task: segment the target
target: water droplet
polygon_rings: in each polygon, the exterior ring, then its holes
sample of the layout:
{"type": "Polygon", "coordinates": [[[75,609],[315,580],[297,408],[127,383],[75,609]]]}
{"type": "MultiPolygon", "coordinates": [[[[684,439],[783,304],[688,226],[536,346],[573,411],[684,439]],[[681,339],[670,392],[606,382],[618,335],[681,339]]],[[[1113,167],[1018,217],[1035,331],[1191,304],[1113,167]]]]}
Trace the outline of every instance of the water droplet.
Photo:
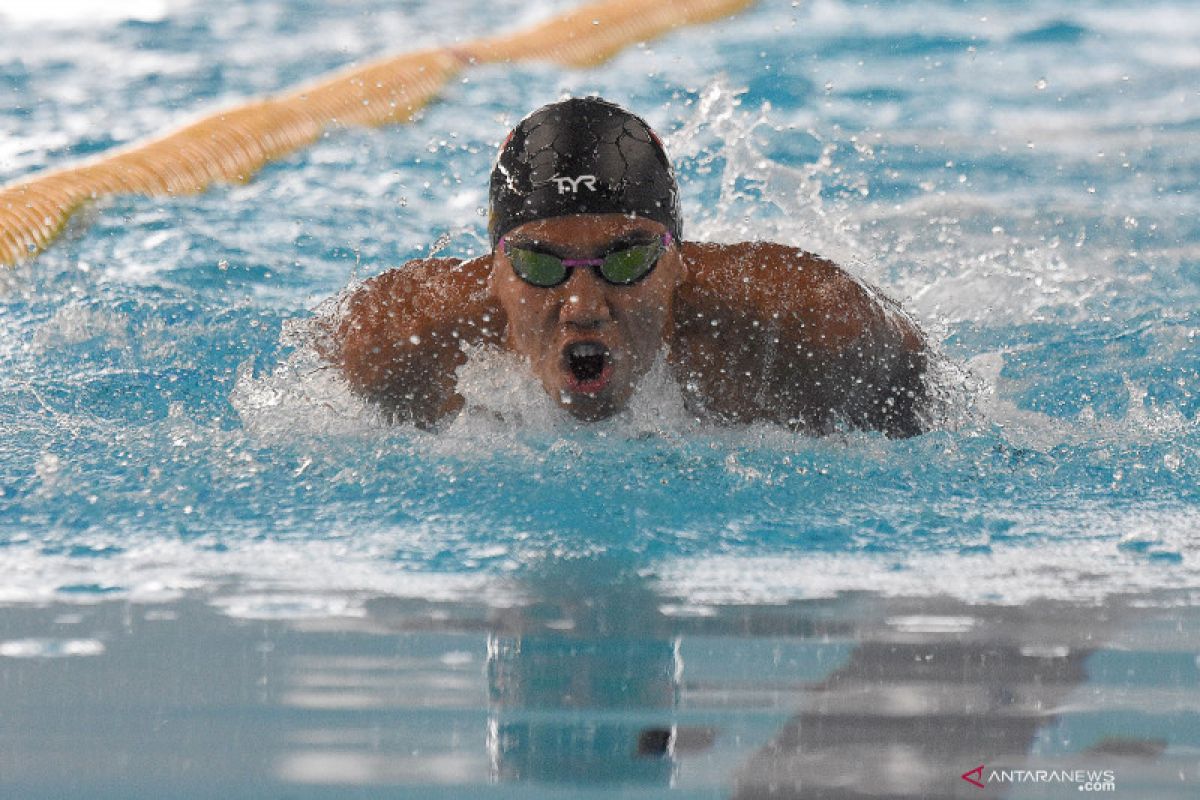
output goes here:
{"type": "Polygon", "coordinates": [[[1038,79],[1035,84],[1035,88],[1040,91],[1046,89],[1049,85],[1047,80],[1043,77],[1038,79]]]}
{"type": "Polygon", "coordinates": [[[449,232],[447,232],[440,235],[431,246],[428,255],[429,257],[433,257],[447,247],[451,243],[452,238],[449,232]]]}

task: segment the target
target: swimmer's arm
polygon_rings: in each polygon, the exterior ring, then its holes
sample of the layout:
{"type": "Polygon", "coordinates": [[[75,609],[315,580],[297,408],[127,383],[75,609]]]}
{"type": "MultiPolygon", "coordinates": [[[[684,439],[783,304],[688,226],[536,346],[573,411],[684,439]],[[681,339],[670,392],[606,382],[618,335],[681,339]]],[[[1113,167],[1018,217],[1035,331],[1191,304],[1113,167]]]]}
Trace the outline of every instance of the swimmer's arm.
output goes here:
{"type": "Polygon", "coordinates": [[[685,244],[686,279],[676,307],[676,324],[692,367],[684,378],[700,388],[717,414],[737,421],[767,419],[798,428],[827,431],[841,421],[858,428],[880,430],[892,436],[913,436],[924,429],[921,413],[926,396],[927,343],[917,326],[891,301],[861,284],[831,262],[793,248],[765,242],[725,245],[685,244]]]}
{"type": "Polygon", "coordinates": [[[502,325],[500,308],[489,298],[486,284],[491,258],[485,257],[463,262],[456,259],[417,260],[368,280],[344,301],[337,312],[324,322],[328,336],[321,355],[340,368],[349,385],[360,395],[378,404],[390,420],[428,427],[459,410],[464,400],[456,393],[456,369],[467,360],[461,345],[495,343],[502,325]]]}

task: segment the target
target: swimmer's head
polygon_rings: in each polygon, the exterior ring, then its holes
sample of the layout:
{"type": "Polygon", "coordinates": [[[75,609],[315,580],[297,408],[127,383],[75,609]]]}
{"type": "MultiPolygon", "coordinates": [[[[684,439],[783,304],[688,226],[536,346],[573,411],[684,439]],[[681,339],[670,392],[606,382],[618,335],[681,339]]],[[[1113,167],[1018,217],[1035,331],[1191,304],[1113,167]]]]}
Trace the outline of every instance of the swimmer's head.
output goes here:
{"type": "Polygon", "coordinates": [[[625,408],[639,379],[646,374],[663,347],[673,323],[672,307],[685,267],[679,251],[680,223],[675,180],[662,145],[642,120],[603,100],[589,98],[563,101],[540,109],[521,122],[505,143],[492,176],[490,232],[494,249],[489,288],[506,313],[505,341],[509,349],[525,357],[550,397],[576,417],[595,421],[625,408]]]}
{"type": "Polygon", "coordinates": [[[536,110],[517,125],[502,146],[491,176],[489,230],[493,248],[505,233],[523,223],[565,215],[619,213],[658,221],[679,241],[682,234],[677,188],[672,167],[659,138],[642,119],[603,99],[589,97],[564,100],[536,110]]]}

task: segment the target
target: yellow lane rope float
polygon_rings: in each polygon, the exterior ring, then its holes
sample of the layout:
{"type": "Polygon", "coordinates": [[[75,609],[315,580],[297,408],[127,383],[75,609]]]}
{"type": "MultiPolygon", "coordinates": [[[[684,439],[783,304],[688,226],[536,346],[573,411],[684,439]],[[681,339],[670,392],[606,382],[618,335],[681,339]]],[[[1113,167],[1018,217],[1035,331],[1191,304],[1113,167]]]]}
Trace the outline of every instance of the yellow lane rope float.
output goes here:
{"type": "Polygon", "coordinates": [[[754,0],[599,0],[522,31],[452,46],[400,55],[329,76],[285,94],[218,112],[166,135],[82,163],[27,177],[0,188],[0,265],[11,266],[34,257],[57,237],[72,214],[87,202],[109,195],[140,194],[152,196],[199,193],[215,182],[245,182],[266,163],[313,143],[331,126],[368,126],[405,122],[434,97],[447,80],[471,64],[541,59],[579,68],[599,65],[630,44],[653,39],[675,28],[722,18],[750,5],[754,0]]]}

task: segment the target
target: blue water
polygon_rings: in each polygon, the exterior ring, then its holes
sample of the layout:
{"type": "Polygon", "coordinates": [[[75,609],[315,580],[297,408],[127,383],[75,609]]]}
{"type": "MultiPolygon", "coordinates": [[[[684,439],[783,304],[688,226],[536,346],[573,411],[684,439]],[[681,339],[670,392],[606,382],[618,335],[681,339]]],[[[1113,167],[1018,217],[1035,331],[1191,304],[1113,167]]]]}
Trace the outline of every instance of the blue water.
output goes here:
{"type": "MultiPolygon", "coordinates": [[[[118,198],[95,206],[37,261],[0,276],[0,603],[16,608],[200,602],[234,619],[356,618],[378,597],[504,609],[572,594],[602,602],[634,584],[670,620],[856,595],[1018,608],[1160,607],[1191,620],[1200,601],[1200,212],[1199,10],[1185,2],[845,2],[761,3],[736,18],[635,47],[593,71],[522,63],[467,71],[410,125],[379,130],[339,130],[242,184],[182,198],[118,198]],[[943,405],[934,432],[903,442],[863,433],[811,439],[764,427],[725,429],[693,425],[675,406],[669,387],[651,382],[629,415],[595,427],[556,416],[510,364],[477,357],[464,381],[470,399],[521,423],[469,415],[438,435],[382,426],[312,355],[306,323],[321,304],[357,281],[432,250],[463,257],[485,252],[486,177],[500,139],[525,112],[565,94],[599,93],[640,113],[665,135],[680,176],[687,237],[700,240],[772,239],[826,254],[903,303],[944,355],[936,380],[943,405]]],[[[0,3],[0,182],[97,154],[247,98],[275,92],[352,62],[536,20],[571,3],[145,2],[139,12],[56,16],[19,3],[0,3]]],[[[1170,754],[1187,761],[1200,747],[1195,708],[1153,717],[1170,754]]],[[[1168,691],[1195,698],[1196,674],[1152,672],[1168,691]]],[[[1194,663],[1198,638],[1191,638],[1157,640],[1194,663]]],[[[620,635],[619,613],[582,638],[620,635]]],[[[605,783],[585,769],[576,784],[605,783]]]]}

